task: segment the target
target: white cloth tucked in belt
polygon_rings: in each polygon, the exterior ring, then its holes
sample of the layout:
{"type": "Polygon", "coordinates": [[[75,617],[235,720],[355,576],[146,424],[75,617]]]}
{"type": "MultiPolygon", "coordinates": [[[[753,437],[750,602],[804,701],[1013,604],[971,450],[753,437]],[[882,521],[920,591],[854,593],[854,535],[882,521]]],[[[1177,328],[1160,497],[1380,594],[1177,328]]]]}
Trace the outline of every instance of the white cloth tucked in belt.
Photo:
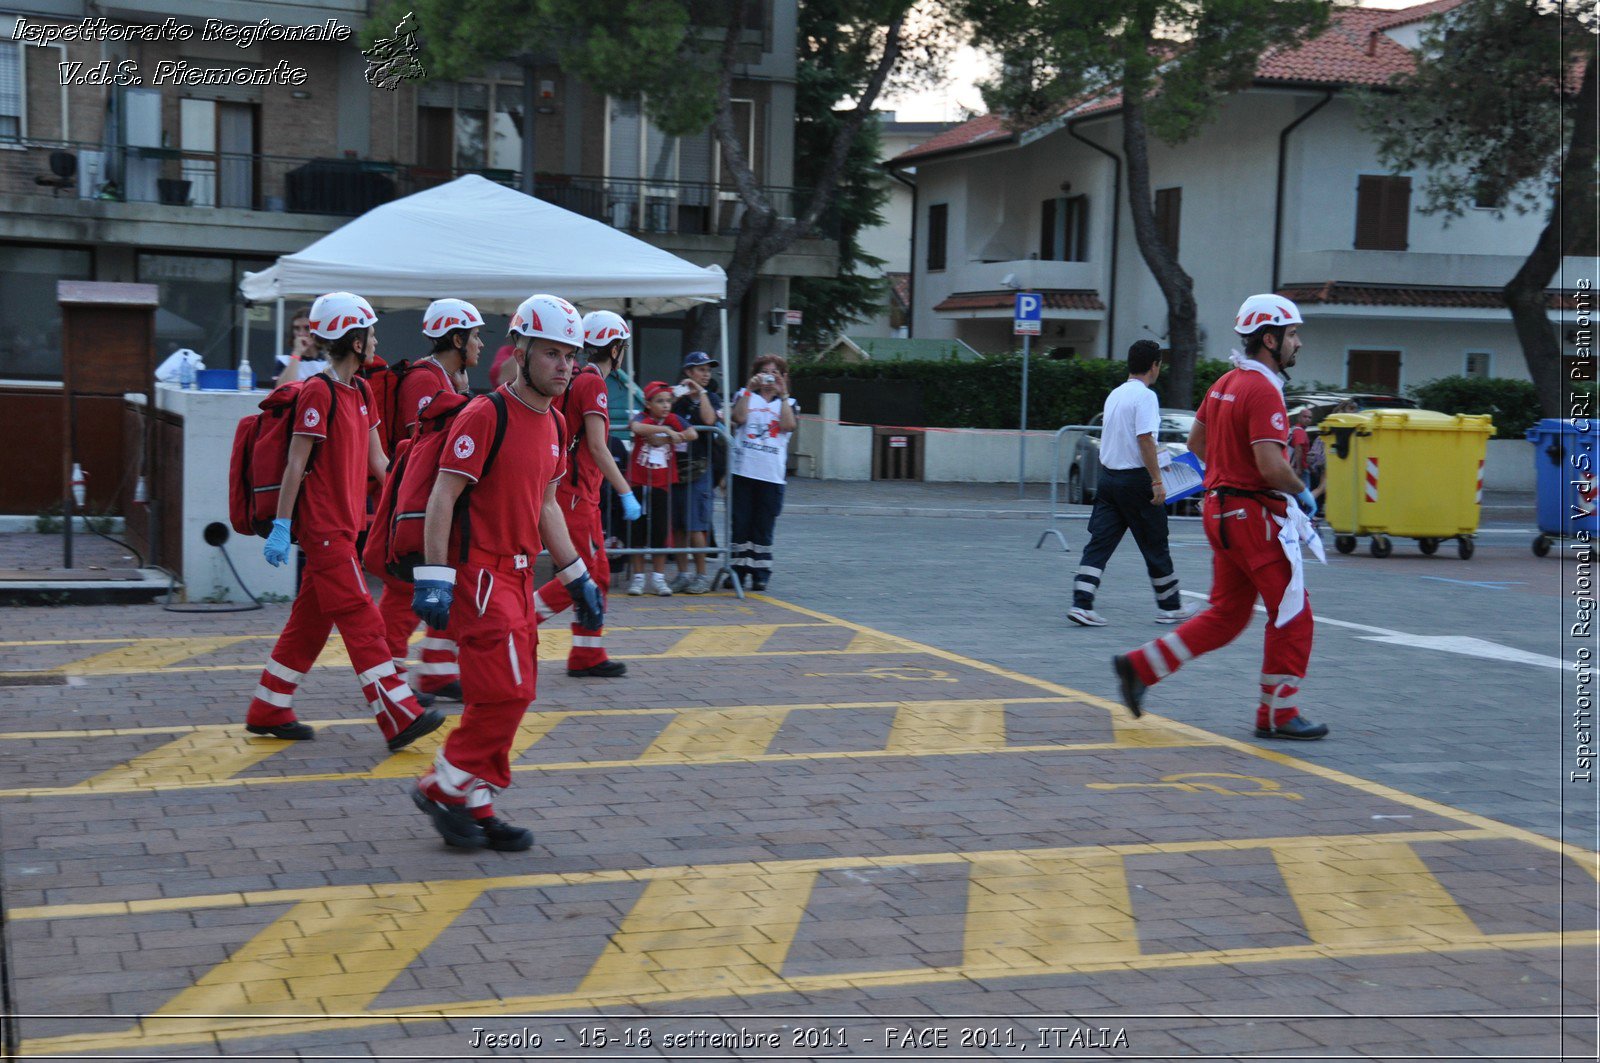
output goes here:
{"type": "Polygon", "coordinates": [[[1300,508],[1294,498],[1288,496],[1285,515],[1281,517],[1268,513],[1279,526],[1277,538],[1291,566],[1291,577],[1279,606],[1274,627],[1283,627],[1293,620],[1305,607],[1305,589],[1302,544],[1309,544],[1313,554],[1319,562],[1326,564],[1325,550],[1311,520],[1300,508]]]}

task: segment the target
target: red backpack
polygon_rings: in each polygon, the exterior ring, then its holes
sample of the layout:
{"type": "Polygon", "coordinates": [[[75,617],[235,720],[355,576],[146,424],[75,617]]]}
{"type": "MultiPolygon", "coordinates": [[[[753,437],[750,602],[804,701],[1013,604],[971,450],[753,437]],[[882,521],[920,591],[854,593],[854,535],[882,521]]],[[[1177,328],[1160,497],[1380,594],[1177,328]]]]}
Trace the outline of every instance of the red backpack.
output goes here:
{"type": "MultiPolygon", "coordinates": [[[[466,395],[442,392],[422,412],[408,445],[392,466],[363,560],[370,572],[382,570],[405,581],[412,581],[415,567],[424,564],[424,521],[427,505],[439,473],[439,465],[454,417],[472,400],[466,395]],[[386,540],[382,557],[374,555],[373,538],[386,540]],[[384,525],[382,533],[377,529],[380,522],[384,525]]],[[[506,431],[507,415],[506,398],[498,389],[487,396],[496,411],[496,429],[480,477],[487,475],[498,453],[506,431]]],[[[473,485],[469,484],[459,497],[454,513],[454,523],[460,527],[460,554],[463,561],[470,544],[468,501],[473,485]]]]}
{"type": "MultiPolygon", "coordinates": [[[[287,383],[273,390],[259,405],[262,412],[241,418],[237,426],[230,456],[229,483],[229,517],[232,528],[243,535],[269,536],[277,510],[299,398],[318,379],[329,390],[328,425],[334,424],[339,392],[327,376],[320,374],[306,380],[287,383]]],[[[371,392],[358,376],[352,381],[369,405],[372,401],[371,392]]],[[[308,474],[314,464],[318,450],[315,446],[305,468],[308,474]]]]}
{"type": "Polygon", "coordinates": [[[390,548],[395,498],[401,478],[408,463],[409,454],[415,440],[413,435],[399,441],[389,467],[389,472],[383,482],[369,526],[361,558],[363,567],[374,575],[394,574],[390,548]]]}
{"type": "Polygon", "coordinates": [[[398,406],[402,384],[407,374],[415,368],[415,363],[409,360],[403,360],[395,364],[376,368],[365,376],[373,394],[373,400],[382,420],[380,435],[385,453],[397,459],[399,444],[408,437],[398,406]]]}

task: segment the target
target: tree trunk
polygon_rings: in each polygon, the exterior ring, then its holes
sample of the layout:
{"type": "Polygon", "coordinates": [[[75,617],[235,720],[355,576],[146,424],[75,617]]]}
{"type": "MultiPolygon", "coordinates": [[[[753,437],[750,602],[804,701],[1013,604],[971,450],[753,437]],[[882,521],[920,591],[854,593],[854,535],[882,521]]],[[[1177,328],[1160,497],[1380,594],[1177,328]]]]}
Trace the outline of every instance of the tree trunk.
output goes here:
{"type": "Polygon", "coordinates": [[[1565,400],[1560,336],[1549,318],[1546,291],[1559,268],[1572,232],[1586,233],[1593,241],[1595,204],[1589,199],[1596,156],[1596,124],[1600,114],[1597,102],[1596,60],[1589,60],[1578,97],[1571,138],[1563,164],[1561,186],[1548,221],[1527,259],[1503,291],[1531,378],[1537,390],[1544,417],[1563,417],[1569,412],[1565,400]]]}
{"type": "Polygon", "coordinates": [[[1160,235],[1154,213],[1142,87],[1133,77],[1125,77],[1123,97],[1123,146],[1126,159],[1129,206],[1137,247],[1158,284],[1167,304],[1167,344],[1171,351],[1164,369],[1162,392],[1166,405],[1185,409],[1191,407],[1198,345],[1197,311],[1192,282],[1160,235]]]}

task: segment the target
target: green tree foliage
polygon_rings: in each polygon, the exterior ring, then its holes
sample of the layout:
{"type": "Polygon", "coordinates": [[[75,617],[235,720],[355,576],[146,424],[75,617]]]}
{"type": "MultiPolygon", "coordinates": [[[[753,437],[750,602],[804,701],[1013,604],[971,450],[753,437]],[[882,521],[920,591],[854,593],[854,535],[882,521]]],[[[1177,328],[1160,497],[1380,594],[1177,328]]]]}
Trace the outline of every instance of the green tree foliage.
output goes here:
{"type": "Polygon", "coordinates": [[[1394,171],[1425,170],[1423,211],[1455,218],[1474,205],[1495,204],[1498,212],[1540,212],[1548,222],[1504,294],[1545,416],[1560,416],[1565,408],[1560,342],[1548,317],[1545,294],[1565,254],[1594,255],[1596,237],[1596,137],[1597,111],[1595,6],[1561,0],[1468,0],[1430,23],[1424,33],[1416,72],[1397,79],[1386,92],[1367,95],[1363,113],[1378,138],[1381,157],[1394,171]]]}
{"type": "MultiPolygon", "coordinates": [[[[686,135],[711,129],[720,144],[723,166],[744,207],[727,276],[727,304],[735,307],[752,286],[763,263],[801,239],[823,233],[853,145],[870,118],[875,103],[906,56],[901,79],[931,77],[949,42],[942,8],[932,3],[913,16],[917,0],[804,0],[801,13],[808,37],[800,59],[822,69],[802,71],[801,86],[809,109],[826,102],[822,113],[810,109],[803,119],[818,128],[808,165],[812,182],[799,203],[773,197],[744,154],[743,138],[734,121],[733,83],[761,54],[750,38],[751,0],[383,0],[366,33],[369,39],[388,31],[408,9],[414,11],[423,47],[423,63],[431,77],[454,78],[481,72],[486,64],[503,58],[554,59],[597,91],[620,97],[642,97],[648,118],[667,135],[686,135]]],[[[691,344],[708,350],[716,337],[717,314],[700,314],[691,344]]]]}
{"type": "Polygon", "coordinates": [[[1411,396],[1425,409],[1450,414],[1487,414],[1492,415],[1498,438],[1523,439],[1527,430],[1541,418],[1538,393],[1531,382],[1511,379],[1471,378],[1463,376],[1450,376],[1435,379],[1409,389],[1411,396]]]}
{"type": "MultiPolygon", "coordinates": [[[[1190,139],[1213,118],[1223,97],[1250,85],[1259,56],[1268,49],[1293,45],[1325,27],[1331,0],[961,0],[960,12],[974,25],[976,38],[1002,57],[1002,76],[984,87],[987,102],[1016,128],[1031,128],[1062,116],[1076,99],[1120,93],[1123,148],[1130,210],[1137,246],[1163,293],[1168,307],[1167,345],[1174,351],[1168,372],[1177,391],[1187,393],[1193,384],[1198,346],[1198,326],[1192,279],[1161,239],[1155,219],[1148,145],[1151,134],[1170,145],[1190,139]]],[[[1260,165],[1272,166],[1276,160],[1262,157],[1260,165]]]]}

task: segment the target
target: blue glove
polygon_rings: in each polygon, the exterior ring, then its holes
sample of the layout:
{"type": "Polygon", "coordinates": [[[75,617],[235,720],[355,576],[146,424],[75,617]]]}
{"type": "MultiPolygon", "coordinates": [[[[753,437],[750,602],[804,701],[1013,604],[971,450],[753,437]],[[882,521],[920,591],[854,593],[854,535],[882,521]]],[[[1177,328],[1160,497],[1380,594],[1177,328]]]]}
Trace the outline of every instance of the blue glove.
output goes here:
{"type": "Polygon", "coordinates": [[[433,629],[447,630],[453,598],[454,570],[446,566],[417,566],[414,571],[414,592],[412,606],[414,613],[433,629]]]}
{"type": "Polygon", "coordinates": [[[1294,496],[1299,506],[1308,518],[1314,518],[1318,511],[1315,498],[1310,490],[1302,490],[1294,496]]]}
{"type": "Polygon", "coordinates": [[[600,630],[604,624],[605,603],[600,589],[591,578],[582,559],[578,558],[556,573],[557,577],[563,584],[571,597],[576,621],[583,627],[592,630],[600,630]]]}
{"type": "Polygon", "coordinates": [[[291,520],[284,518],[275,518],[271,531],[263,548],[264,556],[268,563],[274,567],[280,566],[286,562],[290,546],[290,538],[291,520]]]}
{"type": "Polygon", "coordinates": [[[633,492],[631,491],[619,496],[623,510],[625,521],[630,522],[637,520],[642,514],[642,507],[633,492]]]}

